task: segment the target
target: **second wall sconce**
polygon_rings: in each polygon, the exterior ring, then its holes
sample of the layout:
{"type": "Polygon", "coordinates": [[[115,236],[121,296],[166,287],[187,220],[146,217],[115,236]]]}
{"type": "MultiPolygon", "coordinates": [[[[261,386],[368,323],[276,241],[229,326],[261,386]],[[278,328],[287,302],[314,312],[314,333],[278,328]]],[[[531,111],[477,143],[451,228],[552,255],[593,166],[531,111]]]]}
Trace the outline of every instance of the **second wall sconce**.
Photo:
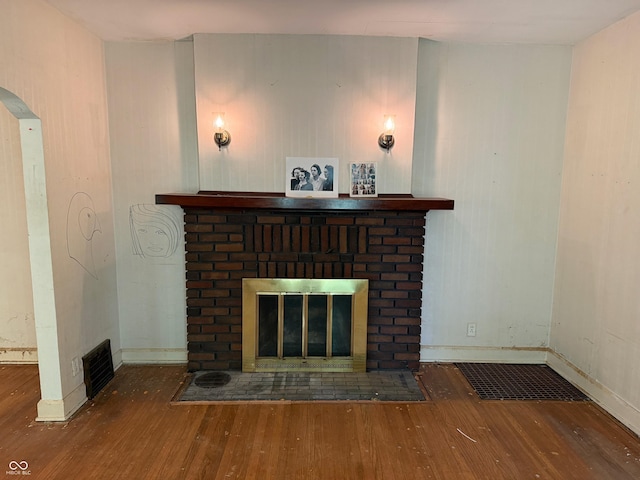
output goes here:
{"type": "Polygon", "coordinates": [[[395,141],[394,139],[395,123],[395,116],[391,115],[385,115],[384,125],[384,129],[383,133],[379,136],[378,143],[380,147],[386,149],[388,153],[390,149],[394,145],[395,141]]]}
{"type": "Polygon", "coordinates": [[[224,117],[224,113],[215,113],[214,127],[215,126],[214,140],[216,144],[219,148],[219,150],[230,143],[230,135],[228,131],[224,129],[225,125],[224,117]]]}

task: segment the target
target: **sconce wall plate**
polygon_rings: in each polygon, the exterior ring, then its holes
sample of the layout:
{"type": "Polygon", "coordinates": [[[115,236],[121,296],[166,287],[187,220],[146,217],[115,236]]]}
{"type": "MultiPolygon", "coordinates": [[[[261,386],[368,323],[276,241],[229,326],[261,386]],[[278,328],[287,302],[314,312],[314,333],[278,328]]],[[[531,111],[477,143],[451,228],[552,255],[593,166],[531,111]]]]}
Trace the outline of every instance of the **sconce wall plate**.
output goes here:
{"type": "Polygon", "coordinates": [[[219,148],[219,151],[223,146],[227,146],[230,142],[230,135],[228,131],[224,130],[220,132],[215,132],[214,136],[214,140],[216,144],[219,148]]]}
{"type": "Polygon", "coordinates": [[[392,146],[393,147],[395,140],[393,135],[388,135],[383,133],[379,136],[378,143],[380,147],[386,149],[388,152],[392,146]]]}

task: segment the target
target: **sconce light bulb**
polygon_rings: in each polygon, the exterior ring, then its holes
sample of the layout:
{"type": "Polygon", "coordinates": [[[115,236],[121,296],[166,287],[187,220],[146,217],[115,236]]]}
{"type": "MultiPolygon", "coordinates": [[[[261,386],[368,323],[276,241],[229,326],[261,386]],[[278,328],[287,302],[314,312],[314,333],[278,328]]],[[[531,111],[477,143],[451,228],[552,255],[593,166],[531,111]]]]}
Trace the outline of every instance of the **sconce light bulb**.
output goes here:
{"type": "Polygon", "coordinates": [[[215,122],[215,127],[219,130],[223,129],[224,125],[224,120],[221,114],[218,114],[216,118],[214,124],[215,122]]]}
{"type": "Polygon", "coordinates": [[[387,116],[384,123],[385,133],[388,134],[392,135],[394,133],[395,127],[395,122],[393,116],[387,116]]]}
{"type": "Polygon", "coordinates": [[[379,136],[378,143],[381,148],[385,149],[388,153],[390,149],[395,143],[394,137],[395,125],[395,117],[392,115],[385,115],[384,126],[384,132],[379,136]]]}

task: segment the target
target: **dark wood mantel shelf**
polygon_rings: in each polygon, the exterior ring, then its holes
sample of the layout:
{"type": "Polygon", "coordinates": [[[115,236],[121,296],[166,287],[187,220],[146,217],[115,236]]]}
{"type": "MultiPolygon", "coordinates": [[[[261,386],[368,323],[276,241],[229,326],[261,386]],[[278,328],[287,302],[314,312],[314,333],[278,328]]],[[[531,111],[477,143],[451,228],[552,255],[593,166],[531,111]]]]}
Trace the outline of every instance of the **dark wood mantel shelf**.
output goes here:
{"type": "Polygon", "coordinates": [[[454,200],[442,198],[416,198],[409,194],[383,194],[376,197],[370,197],[354,198],[343,194],[336,198],[299,198],[287,197],[282,193],[252,192],[201,191],[196,194],[180,193],[156,194],[156,204],[169,204],[192,208],[227,208],[238,209],[251,208],[275,210],[366,210],[411,211],[454,210],[454,200]]]}

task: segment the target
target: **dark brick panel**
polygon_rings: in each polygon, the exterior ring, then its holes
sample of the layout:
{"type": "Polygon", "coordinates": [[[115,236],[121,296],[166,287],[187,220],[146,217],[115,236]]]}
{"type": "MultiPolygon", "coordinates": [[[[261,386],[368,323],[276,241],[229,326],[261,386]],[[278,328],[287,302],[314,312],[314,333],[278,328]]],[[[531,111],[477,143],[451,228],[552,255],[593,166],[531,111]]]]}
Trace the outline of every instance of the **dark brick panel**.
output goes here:
{"type": "Polygon", "coordinates": [[[242,278],[286,277],[291,278],[356,278],[369,279],[368,355],[367,366],[368,370],[407,368],[416,370],[419,366],[422,271],[425,218],[423,212],[328,212],[270,213],[263,211],[185,209],[185,215],[188,356],[190,370],[241,370],[242,278]]]}

